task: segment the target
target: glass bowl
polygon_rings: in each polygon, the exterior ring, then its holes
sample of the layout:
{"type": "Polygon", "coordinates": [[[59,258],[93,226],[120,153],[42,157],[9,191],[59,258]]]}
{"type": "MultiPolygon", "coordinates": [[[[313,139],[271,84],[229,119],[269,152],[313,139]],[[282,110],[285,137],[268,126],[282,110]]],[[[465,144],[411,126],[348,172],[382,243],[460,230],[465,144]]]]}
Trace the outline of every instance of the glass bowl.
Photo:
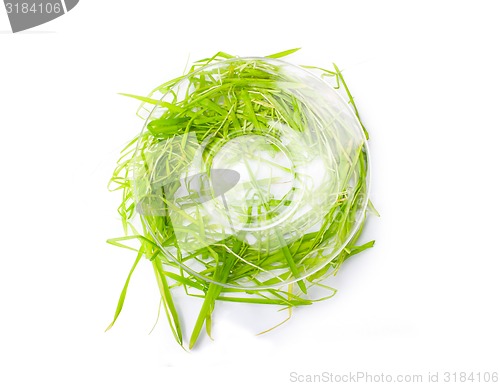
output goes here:
{"type": "Polygon", "coordinates": [[[216,283],[226,287],[256,289],[273,288],[296,282],[300,285],[312,275],[322,274],[357,233],[363,221],[368,200],[369,161],[366,139],[361,126],[352,110],[332,85],[305,69],[277,59],[246,57],[214,62],[162,86],[157,91],[161,96],[151,111],[138,138],[133,163],[133,185],[136,207],[144,226],[155,241],[166,270],[205,283],[216,283]]]}

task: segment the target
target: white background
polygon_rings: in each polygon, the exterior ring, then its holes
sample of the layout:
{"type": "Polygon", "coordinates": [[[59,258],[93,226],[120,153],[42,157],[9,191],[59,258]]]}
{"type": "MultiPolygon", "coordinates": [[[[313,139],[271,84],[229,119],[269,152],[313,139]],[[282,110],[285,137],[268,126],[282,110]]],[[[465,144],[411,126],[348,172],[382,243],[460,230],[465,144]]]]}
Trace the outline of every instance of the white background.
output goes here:
{"type": "MultiPolygon", "coordinates": [[[[426,374],[430,371],[500,371],[500,256],[498,242],[500,63],[498,48],[500,30],[497,1],[151,1],[83,1],[65,16],[24,33],[11,34],[6,14],[0,7],[0,230],[0,385],[177,385],[290,384],[290,373],[369,371],[374,374],[426,374]],[[239,55],[264,55],[294,47],[304,48],[290,59],[293,63],[329,66],[333,60],[342,68],[369,132],[373,164],[372,199],[383,217],[370,219],[364,239],[377,239],[376,247],[348,261],[332,283],[339,291],[335,298],[297,311],[291,321],[267,335],[254,335],[285,317],[274,309],[222,303],[215,312],[214,342],[202,338],[198,349],[188,353],[176,346],[163,316],[153,334],[147,335],[156,317],[159,298],[151,267],[143,260],[134,275],[122,316],[112,330],[104,334],[134,255],[106,244],[106,238],[122,235],[115,208],[121,197],[107,192],[106,185],[122,146],[140,129],[141,122],[135,115],[137,103],[116,94],[122,92],[145,94],[159,83],[181,73],[187,61],[209,56],[220,50],[239,55]]],[[[194,316],[200,302],[182,304],[186,320],[194,316]]]]}

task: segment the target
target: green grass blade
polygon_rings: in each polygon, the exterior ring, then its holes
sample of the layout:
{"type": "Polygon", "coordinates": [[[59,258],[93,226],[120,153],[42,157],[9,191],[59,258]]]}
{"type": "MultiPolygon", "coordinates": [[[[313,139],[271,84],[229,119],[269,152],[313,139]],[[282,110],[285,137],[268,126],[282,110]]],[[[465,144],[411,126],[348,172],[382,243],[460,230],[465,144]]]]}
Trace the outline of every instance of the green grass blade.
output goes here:
{"type": "Polygon", "coordinates": [[[183,342],[181,325],[177,311],[174,304],[173,299],[171,295],[170,290],[165,277],[163,274],[163,269],[161,261],[157,255],[151,260],[152,262],[155,274],[159,287],[163,303],[169,324],[174,334],[176,341],[182,346],[183,342]]]}
{"type": "Polygon", "coordinates": [[[279,52],[274,54],[268,55],[265,57],[269,58],[273,58],[275,59],[280,58],[291,55],[292,54],[300,50],[302,48],[295,48],[291,49],[279,52]]]}
{"type": "Polygon", "coordinates": [[[142,249],[140,249],[134,262],[125,282],[124,286],[121,292],[116,309],[114,317],[112,321],[105,331],[107,331],[112,328],[121,312],[123,307],[127,292],[129,283],[133,273],[143,254],[142,249]]]}

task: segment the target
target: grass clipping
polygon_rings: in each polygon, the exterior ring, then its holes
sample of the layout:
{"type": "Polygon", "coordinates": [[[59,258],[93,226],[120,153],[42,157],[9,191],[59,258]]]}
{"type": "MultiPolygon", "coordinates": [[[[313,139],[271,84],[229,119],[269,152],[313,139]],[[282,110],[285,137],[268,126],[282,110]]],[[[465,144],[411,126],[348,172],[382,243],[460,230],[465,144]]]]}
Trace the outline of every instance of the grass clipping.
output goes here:
{"type": "Polygon", "coordinates": [[[176,303],[181,303],[182,287],[186,295],[202,298],[203,302],[187,346],[194,347],[204,327],[210,337],[214,309],[218,301],[265,304],[288,310],[288,319],[294,307],[305,306],[334,295],[336,291],[323,283],[325,278],[336,273],[343,262],[353,255],[373,246],[374,242],[357,245],[368,210],[374,209],[368,199],[368,155],[366,145],[368,135],[343,77],[336,65],[330,70],[308,66],[296,67],[279,59],[296,51],[290,50],[262,58],[239,58],[223,53],[196,62],[185,75],[162,84],[145,97],[125,94],[142,102],[137,114],[146,120],[143,131],[124,148],[110,183],[111,190],[122,190],[122,201],[118,209],[126,236],[108,240],[110,244],[136,251],[137,255],[121,293],[111,328],[121,312],[131,277],[139,261],[144,257],[150,261],[159,287],[161,302],[176,341],[184,347],[183,327],[176,303]],[[330,291],[325,297],[312,299],[308,292],[312,286],[330,291]],[[334,88],[345,96],[351,108],[335,93],[334,88]],[[334,86],[324,82],[320,77],[330,77],[334,86]],[[137,247],[129,245],[135,240],[137,247]]]}

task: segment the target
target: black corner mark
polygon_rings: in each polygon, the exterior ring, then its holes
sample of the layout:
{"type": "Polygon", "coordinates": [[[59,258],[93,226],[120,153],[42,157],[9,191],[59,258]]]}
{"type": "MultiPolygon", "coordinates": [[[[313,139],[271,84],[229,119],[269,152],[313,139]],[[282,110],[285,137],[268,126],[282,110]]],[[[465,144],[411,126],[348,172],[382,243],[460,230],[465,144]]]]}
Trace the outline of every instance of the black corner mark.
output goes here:
{"type": "Polygon", "coordinates": [[[9,20],[12,30],[14,33],[29,29],[48,22],[63,15],[72,9],[78,4],[79,0],[4,0],[5,8],[7,12],[9,20]]]}
{"type": "Polygon", "coordinates": [[[67,12],[74,8],[79,1],[80,0],[64,0],[65,4],[66,4],[66,8],[67,12]]]}

